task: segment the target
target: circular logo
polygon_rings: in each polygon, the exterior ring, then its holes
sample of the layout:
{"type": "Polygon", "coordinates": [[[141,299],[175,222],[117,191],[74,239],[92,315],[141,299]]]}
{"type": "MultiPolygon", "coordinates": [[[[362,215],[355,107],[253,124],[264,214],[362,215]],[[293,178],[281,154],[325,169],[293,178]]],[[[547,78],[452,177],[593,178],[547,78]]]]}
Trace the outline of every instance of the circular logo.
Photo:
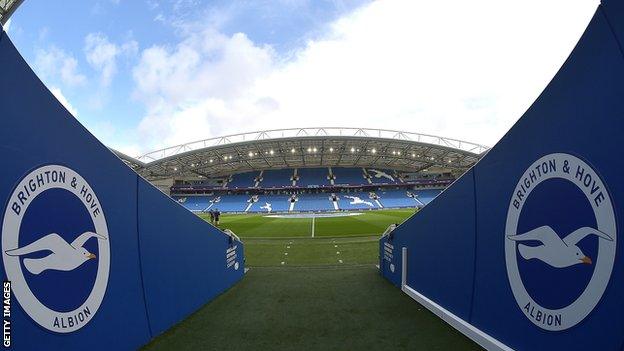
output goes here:
{"type": "Polygon", "coordinates": [[[5,270],[15,296],[23,309],[33,320],[44,328],[57,333],[69,333],[84,327],[95,315],[104,297],[108,280],[110,264],[110,248],[108,231],[105,215],[97,196],[85,179],[72,169],[58,165],[45,165],[34,170],[20,180],[9,199],[2,224],[2,256],[5,270]]]}
{"type": "Polygon", "coordinates": [[[586,163],[573,155],[562,153],[554,153],[542,157],[529,166],[518,182],[511,197],[506,221],[505,238],[505,249],[507,273],[512,292],[520,309],[531,322],[543,329],[553,331],[565,330],[579,323],[593,310],[601,298],[609,281],[615,258],[617,233],[614,211],[608,190],[596,171],[586,163]]]}

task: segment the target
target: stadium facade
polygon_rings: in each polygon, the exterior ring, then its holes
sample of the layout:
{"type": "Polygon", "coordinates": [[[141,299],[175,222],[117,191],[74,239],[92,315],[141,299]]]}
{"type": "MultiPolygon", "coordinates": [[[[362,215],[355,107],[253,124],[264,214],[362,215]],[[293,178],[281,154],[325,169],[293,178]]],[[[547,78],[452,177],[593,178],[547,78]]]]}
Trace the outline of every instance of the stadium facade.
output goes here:
{"type": "Polygon", "coordinates": [[[151,152],[134,159],[118,152],[129,166],[193,212],[215,209],[225,212],[272,212],[357,210],[405,207],[422,207],[479,160],[489,148],[475,143],[429,135],[391,130],[360,128],[319,127],[270,130],[219,137],[183,144],[151,152]]]}

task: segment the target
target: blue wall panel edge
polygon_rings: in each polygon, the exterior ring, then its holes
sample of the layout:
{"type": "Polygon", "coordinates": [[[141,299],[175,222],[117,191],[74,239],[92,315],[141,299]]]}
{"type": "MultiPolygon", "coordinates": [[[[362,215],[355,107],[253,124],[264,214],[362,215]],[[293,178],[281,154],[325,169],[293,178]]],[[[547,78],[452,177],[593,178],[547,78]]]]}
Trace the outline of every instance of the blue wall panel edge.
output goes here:
{"type": "MultiPolygon", "coordinates": [[[[138,219],[139,217],[139,181],[140,177],[137,173],[136,178],[136,198],[135,215],[137,219],[136,224],[136,235],[139,248],[137,255],[139,266],[142,272],[144,271],[143,266],[141,249],[141,245],[140,224],[138,219]]],[[[143,295],[143,305],[145,313],[146,319],[148,321],[147,325],[150,337],[150,338],[154,337],[154,331],[153,333],[152,323],[149,315],[149,311],[147,303],[145,284],[144,274],[140,274],[140,283],[143,295]]]]}

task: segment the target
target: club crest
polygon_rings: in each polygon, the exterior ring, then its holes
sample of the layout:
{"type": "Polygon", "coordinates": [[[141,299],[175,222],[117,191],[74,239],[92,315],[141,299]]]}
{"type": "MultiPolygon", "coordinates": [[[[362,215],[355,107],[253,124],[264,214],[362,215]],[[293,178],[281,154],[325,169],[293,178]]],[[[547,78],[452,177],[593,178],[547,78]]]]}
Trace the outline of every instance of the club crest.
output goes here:
{"type": "Polygon", "coordinates": [[[32,171],[20,180],[9,198],[2,225],[2,257],[7,277],[12,283],[12,290],[21,307],[34,321],[47,330],[60,333],[68,333],[80,329],[92,320],[104,297],[108,281],[110,265],[110,242],[105,215],[97,196],[85,179],[72,169],[58,165],[46,165],[32,171]]]}
{"type": "Polygon", "coordinates": [[[521,312],[533,323],[544,330],[559,331],[567,329],[577,324],[590,314],[600,300],[608,284],[615,260],[617,231],[614,212],[608,190],[596,171],[584,161],[572,155],[563,153],[554,153],[542,157],[529,166],[518,182],[510,199],[504,236],[507,273],[511,289],[521,312]]]}

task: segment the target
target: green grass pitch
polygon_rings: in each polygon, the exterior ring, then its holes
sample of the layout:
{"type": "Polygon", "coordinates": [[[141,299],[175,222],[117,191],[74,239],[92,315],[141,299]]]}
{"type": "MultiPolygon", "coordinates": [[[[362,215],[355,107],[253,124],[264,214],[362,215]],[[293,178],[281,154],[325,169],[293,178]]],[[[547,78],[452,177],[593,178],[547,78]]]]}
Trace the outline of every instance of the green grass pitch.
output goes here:
{"type": "MultiPolygon", "coordinates": [[[[342,217],[314,218],[314,237],[372,236],[379,236],[391,223],[400,223],[415,212],[413,209],[362,211],[361,215],[342,217]]],[[[246,239],[253,238],[291,238],[312,237],[312,218],[271,218],[264,214],[243,214],[241,215],[222,215],[220,227],[224,229],[230,229],[242,238],[246,239]]],[[[208,221],[209,216],[205,214],[198,215],[208,221]]]]}
{"type": "MultiPolygon", "coordinates": [[[[219,228],[229,229],[241,237],[245,244],[246,254],[246,265],[250,267],[261,266],[306,266],[329,265],[374,264],[378,261],[378,238],[391,223],[400,223],[414,213],[415,209],[399,209],[401,210],[365,211],[356,216],[321,218],[314,218],[314,237],[312,237],[312,218],[272,218],[262,214],[246,215],[223,215],[219,228]]],[[[202,218],[208,220],[208,215],[200,214],[202,218]]]]}
{"type": "MultiPolygon", "coordinates": [[[[380,276],[375,266],[378,262],[378,238],[390,224],[402,222],[415,213],[414,209],[364,211],[358,216],[323,218],[314,218],[314,237],[312,237],[312,218],[271,218],[261,214],[239,215],[223,215],[219,228],[231,230],[240,236],[245,245],[246,267],[251,268],[241,282],[147,345],[145,350],[369,350],[387,349],[408,350],[479,350],[478,346],[396,288],[380,276]]],[[[198,215],[208,221],[207,214],[198,215]]]]}

